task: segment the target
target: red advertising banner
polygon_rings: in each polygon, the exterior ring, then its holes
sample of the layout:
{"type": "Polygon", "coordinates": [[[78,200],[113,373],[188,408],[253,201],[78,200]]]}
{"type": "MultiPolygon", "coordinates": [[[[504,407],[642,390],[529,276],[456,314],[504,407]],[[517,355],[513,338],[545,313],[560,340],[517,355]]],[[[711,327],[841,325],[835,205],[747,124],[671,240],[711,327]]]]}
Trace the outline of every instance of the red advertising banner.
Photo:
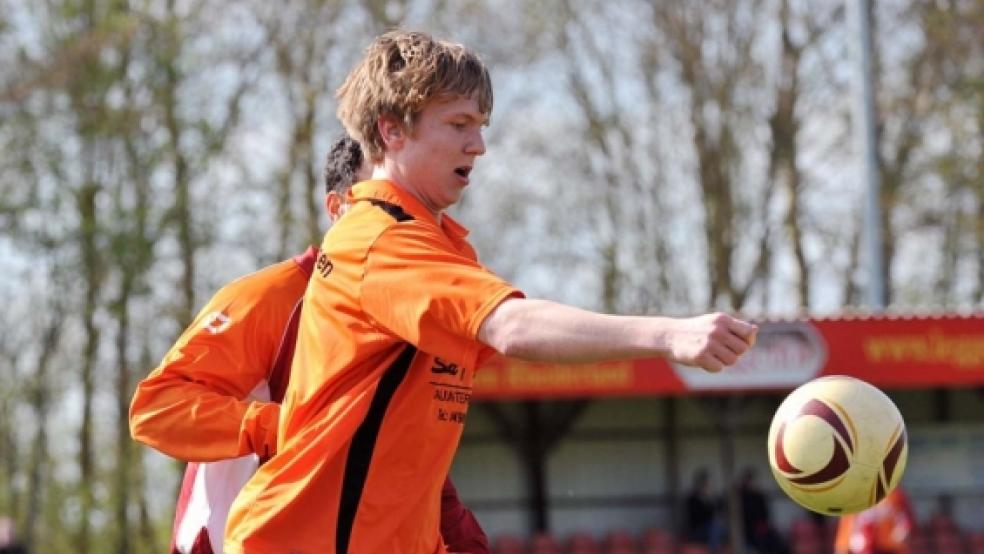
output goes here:
{"type": "Polygon", "coordinates": [[[954,315],[929,317],[874,316],[762,322],[756,346],[737,364],[717,374],[656,359],[581,365],[562,365],[524,362],[498,357],[489,361],[476,375],[475,398],[483,399],[553,398],[691,394],[697,392],[720,392],[766,390],[787,390],[815,377],[832,374],[852,375],[883,388],[907,388],[984,386],[984,313],[964,316],[954,315]]]}

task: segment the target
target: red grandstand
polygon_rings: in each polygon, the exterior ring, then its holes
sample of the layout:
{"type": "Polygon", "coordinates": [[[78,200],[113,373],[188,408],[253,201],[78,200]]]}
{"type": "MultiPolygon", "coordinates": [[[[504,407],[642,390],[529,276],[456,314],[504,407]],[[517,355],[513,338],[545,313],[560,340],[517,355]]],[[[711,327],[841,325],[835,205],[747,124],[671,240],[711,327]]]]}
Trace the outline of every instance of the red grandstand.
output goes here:
{"type": "MultiPolygon", "coordinates": [[[[839,374],[855,376],[886,390],[900,406],[914,435],[908,479],[920,524],[910,545],[910,554],[984,554],[984,521],[979,516],[984,500],[984,474],[975,462],[984,450],[984,313],[924,315],[863,315],[761,322],[758,343],[739,365],[715,375],[653,359],[577,366],[527,363],[496,357],[477,374],[473,416],[486,421],[467,428],[460,456],[499,440],[515,454],[518,486],[511,500],[495,489],[495,499],[484,500],[481,492],[467,499],[490,529],[497,552],[521,554],[707,554],[707,548],[677,541],[678,506],[688,474],[698,462],[718,468],[719,484],[733,480],[739,465],[756,465],[771,412],[786,392],[817,376],[839,374]],[[641,431],[636,417],[654,417],[653,430],[641,431]],[[639,450],[656,446],[659,456],[634,458],[639,450]],[[597,468],[584,483],[567,476],[583,475],[585,466],[597,468]],[[526,519],[525,527],[495,521],[514,521],[526,519]],[[482,427],[496,429],[494,436],[482,435],[482,427]],[[637,475],[651,475],[652,484],[637,475]]],[[[834,519],[818,523],[772,488],[779,523],[794,554],[832,553],[834,519]]],[[[458,477],[462,489],[503,488],[504,457],[493,462],[499,470],[494,484],[468,483],[468,474],[458,477]]]]}

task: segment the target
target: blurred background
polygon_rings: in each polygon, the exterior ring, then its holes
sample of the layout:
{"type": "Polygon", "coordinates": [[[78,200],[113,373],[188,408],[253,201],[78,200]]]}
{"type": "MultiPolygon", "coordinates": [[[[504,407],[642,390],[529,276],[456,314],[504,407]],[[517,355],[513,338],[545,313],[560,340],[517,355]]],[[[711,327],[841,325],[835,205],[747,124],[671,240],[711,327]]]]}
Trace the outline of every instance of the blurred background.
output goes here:
{"type": "Polygon", "coordinates": [[[687,492],[703,473],[730,552],[742,553],[740,477],[751,467],[772,509],[773,525],[796,552],[830,552],[832,520],[815,521],[780,494],[766,467],[765,438],[772,413],[786,391],[817,373],[854,373],[887,389],[908,420],[912,450],[905,485],[924,535],[922,552],[972,552],[984,523],[984,382],[984,1],[971,0],[828,0],[366,0],[362,1],[0,0],[0,437],[0,536],[13,533],[34,552],[165,552],[181,466],[130,440],[125,416],[132,391],[220,284],[319,243],[325,228],[320,171],[329,143],[340,134],[333,92],[371,38],[394,25],[421,29],[470,45],[491,66],[496,98],[485,157],[478,162],[466,197],[453,213],[467,225],[484,263],[533,295],[609,312],[689,315],[715,309],[737,312],[773,326],[774,346],[725,385],[688,382],[689,372],[658,363],[596,369],[602,377],[585,382],[583,369],[540,368],[548,377],[515,381],[510,361],[494,363],[476,394],[452,476],[500,552],[670,552],[672,538],[684,535],[687,492]],[[870,80],[861,80],[861,52],[868,52],[870,80]],[[864,82],[870,84],[870,111],[864,111],[864,82]]]}

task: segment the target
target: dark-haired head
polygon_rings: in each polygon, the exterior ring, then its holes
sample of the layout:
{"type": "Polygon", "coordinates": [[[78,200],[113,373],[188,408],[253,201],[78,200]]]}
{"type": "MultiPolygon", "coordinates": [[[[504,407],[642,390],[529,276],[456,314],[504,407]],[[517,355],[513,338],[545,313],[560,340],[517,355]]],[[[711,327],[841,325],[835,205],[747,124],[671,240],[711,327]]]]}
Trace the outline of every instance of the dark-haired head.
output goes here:
{"type": "Polygon", "coordinates": [[[351,186],[360,180],[360,173],[363,166],[364,158],[362,150],[358,142],[349,136],[345,135],[335,141],[332,145],[327,155],[323,174],[324,178],[326,193],[335,192],[343,196],[351,186]]]}

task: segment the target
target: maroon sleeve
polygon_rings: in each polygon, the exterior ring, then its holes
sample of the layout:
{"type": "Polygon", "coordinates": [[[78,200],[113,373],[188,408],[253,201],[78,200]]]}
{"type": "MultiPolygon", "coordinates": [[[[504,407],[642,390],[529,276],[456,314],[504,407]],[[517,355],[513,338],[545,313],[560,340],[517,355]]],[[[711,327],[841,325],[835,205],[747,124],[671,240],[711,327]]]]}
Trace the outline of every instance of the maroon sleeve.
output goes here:
{"type": "Polygon", "coordinates": [[[472,512],[463,505],[451,480],[447,478],[442,489],[441,508],[441,534],[449,552],[456,553],[481,554],[491,554],[487,537],[472,512]]]}

